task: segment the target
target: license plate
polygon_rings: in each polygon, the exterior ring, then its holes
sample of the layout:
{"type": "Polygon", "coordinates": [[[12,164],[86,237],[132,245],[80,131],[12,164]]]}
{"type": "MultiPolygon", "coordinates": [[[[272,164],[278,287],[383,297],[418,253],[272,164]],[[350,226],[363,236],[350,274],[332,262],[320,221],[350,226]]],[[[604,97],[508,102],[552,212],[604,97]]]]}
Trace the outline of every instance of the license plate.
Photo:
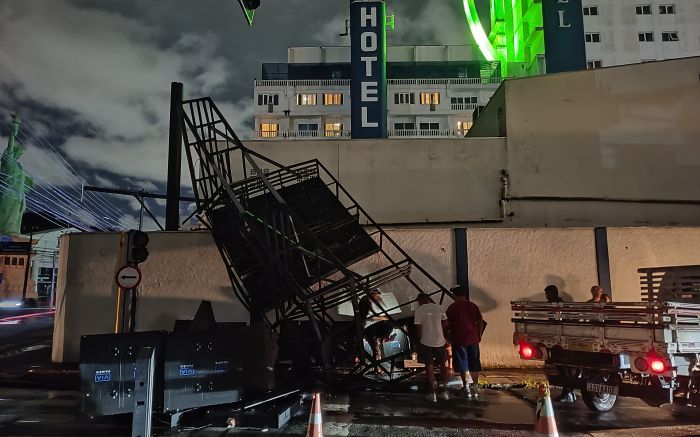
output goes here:
{"type": "Polygon", "coordinates": [[[601,394],[605,394],[618,395],[618,387],[616,386],[602,384],[587,382],[587,391],[601,394]]]}
{"type": "Polygon", "coordinates": [[[591,343],[587,343],[572,342],[568,343],[568,349],[580,351],[593,351],[593,344],[591,343]]]}

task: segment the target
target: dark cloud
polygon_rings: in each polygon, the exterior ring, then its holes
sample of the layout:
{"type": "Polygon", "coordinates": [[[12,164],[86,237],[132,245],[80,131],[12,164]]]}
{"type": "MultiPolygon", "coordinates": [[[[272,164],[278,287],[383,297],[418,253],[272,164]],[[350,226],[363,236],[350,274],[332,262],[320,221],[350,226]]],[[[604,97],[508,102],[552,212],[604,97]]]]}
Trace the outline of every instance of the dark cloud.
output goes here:
{"type": "MultiPolygon", "coordinates": [[[[344,31],[349,8],[349,0],[263,0],[251,28],[245,23],[236,0],[3,0],[0,4],[0,115],[0,137],[8,134],[4,122],[9,112],[17,110],[32,122],[31,136],[40,136],[42,140],[27,139],[36,147],[24,159],[28,166],[45,172],[48,163],[41,162],[44,142],[52,144],[87,182],[114,186],[163,190],[166,170],[169,87],[170,81],[183,81],[187,97],[211,94],[240,136],[245,137],[252,128],[253,79],[260,76],[262,62],[285,62],[289,46],[348,45],[350,40],[337,35],[344,31]]],[[[461,0],[389,0],[387,9],[396,16],[396,29],[388,35],[388,44],[472,44],[467,32],[461,0]]],[[[62,178],[58,170],[49,175],[59,185],[62,178]]],[[[183,167],[183,179],[187,187],[188,172],[183,167]]]]}

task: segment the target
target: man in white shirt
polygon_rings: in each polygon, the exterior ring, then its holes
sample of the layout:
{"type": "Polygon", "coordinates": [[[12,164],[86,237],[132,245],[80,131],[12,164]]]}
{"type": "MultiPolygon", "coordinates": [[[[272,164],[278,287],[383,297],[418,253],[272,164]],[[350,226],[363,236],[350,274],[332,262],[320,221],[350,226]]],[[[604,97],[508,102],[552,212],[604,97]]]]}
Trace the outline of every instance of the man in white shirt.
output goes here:
{"type": "Polygon", "coordinates": [[[444,332],[446,325],[447,317],[441,306],[432,302],[429,296],[421,293],[418,298],[419,307],[415,309],[414,320],[418,342],[417,350],[419,362],[426,365],[426,370],[428,393],[425,398],[432,402],[437,402],[437,398],[435,385],[434,364],[436,360],[440,368],[440,374],[443,384],[443,389],[440,394],[441,399],[449,401],[449,396],[446,390],[447,375],[445,347],[446,343],[444,332]]]}

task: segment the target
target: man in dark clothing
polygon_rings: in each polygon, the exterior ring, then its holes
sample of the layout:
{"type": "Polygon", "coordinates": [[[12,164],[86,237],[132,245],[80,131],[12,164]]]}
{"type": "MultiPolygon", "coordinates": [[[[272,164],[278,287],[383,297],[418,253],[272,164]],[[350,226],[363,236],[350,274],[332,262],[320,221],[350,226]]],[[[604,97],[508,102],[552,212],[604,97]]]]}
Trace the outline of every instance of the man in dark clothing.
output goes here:
{"type": "Polygon", "coordinates": [[[454,301],[448,308],[446,312],[453,357],[453,368],[460,373],[463,385],[462,389],[468,398],[478,397],[476,389],[478,382],[478,373],[481,369],[479,344],[483,327],[483,319],[478,307],[467,299],[467,291],[465,287],[459,286],[452,289],[454,301]],[[467,371],[471,375],[473,382],[471,386],[467,384],[467,371]]]}
{"type": "Polygon", "coordinates": [[[554,303],[563,302],[563,301],[559,296],[559,292],[558,288],[554,285],[548,285],[544,290],[546,298],[548,303],[554,303]]]}
{"type": "MultiPolygon", "coordinates": [[[[559,296],[559,289],[554,285],[548,285],[544,290],[546,299],[548,303],[558,303],[564,301],[559,296]]],[[[574,389],[566,387],[562,387],[562,395],[558,398],[558,402],[569,403],[576,401],[576,395],[574,389]]],[[[565,366],[557,366],[557,369],[562,376],[573,376],[576,371],[565,366]]]]}

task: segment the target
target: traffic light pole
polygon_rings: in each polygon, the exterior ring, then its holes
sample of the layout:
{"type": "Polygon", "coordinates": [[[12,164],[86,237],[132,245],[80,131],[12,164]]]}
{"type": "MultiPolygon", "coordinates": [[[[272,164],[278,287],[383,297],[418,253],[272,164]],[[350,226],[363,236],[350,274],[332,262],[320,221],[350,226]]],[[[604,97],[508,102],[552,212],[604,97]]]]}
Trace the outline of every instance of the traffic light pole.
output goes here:
{"type": "Polygon", "coordinates": [[[130,316],[129,325],[129,332],[131,333],[135,332],[136,315],[137,301],[137,288],[133,288],[129,290],[130,294],[130,303],[129,318],[130,316]]]}

